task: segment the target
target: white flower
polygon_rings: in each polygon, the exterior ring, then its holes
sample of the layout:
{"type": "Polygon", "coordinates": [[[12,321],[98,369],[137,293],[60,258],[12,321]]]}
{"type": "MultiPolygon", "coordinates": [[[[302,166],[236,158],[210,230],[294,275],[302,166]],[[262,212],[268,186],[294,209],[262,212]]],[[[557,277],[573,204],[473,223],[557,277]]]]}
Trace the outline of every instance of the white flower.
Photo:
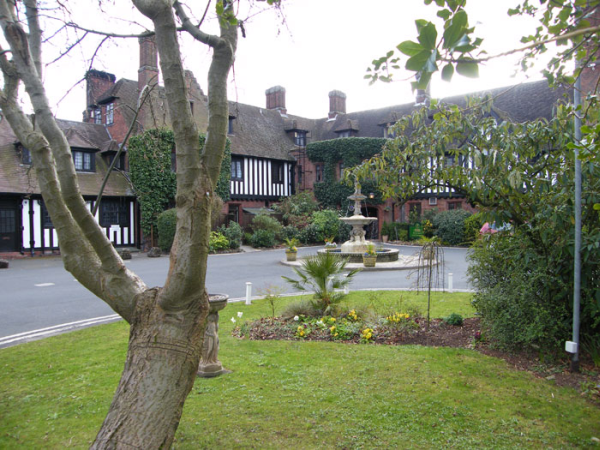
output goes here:
{"type": "Polygon", "coordinates": [[[233,316],[231,319],[231,322],[235,324],[236,322],[235,318],[233,316]]]}
{"type": "Polygon", "coordinates": [[[297,314],[294,318],[294,321],[299,321],[299,317],[297,314]]]}
{"type": "Polygon", "coordinates": [[[243,312],[237,312],[237,314],[238,318],[242,318],[243,314],[243,312]]]}

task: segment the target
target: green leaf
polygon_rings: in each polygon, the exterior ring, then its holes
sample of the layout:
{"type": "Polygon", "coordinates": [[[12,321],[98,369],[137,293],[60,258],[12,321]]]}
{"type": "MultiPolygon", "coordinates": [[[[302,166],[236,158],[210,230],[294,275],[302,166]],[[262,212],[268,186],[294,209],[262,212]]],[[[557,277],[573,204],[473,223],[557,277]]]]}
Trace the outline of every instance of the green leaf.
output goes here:
{"type": "Polygon", "coordinates": [[[444,9],[437,12],[437,16],[443,19],[444,20],[448,20],[448,19],[452,14],[452,12],[451,11],[447,9],[444,9]]]}
{"type": "Polygon", "coordinates": [[[453,64],[450,63],[446,64],[442,70],[442,72],[441,76],[444,81],[450,82],[454,73],[454,69],[453,64]]]}
{"type": "Polygon", "coordinates": [[[413,41],[405,41],[401,43],[397,46],[397,47],[399,51],[408,56],[414,56],[424,50],[423,46],[420,44],[413,41]]]}
{"type": "Polygon", "coordinates": [[[437,33],[436,27],[433,23],[429,22],[424,26],[422,27],[419,33],[418,39],[422,46],[430,50],[434,49],[436,47],[437,33]]]}
{"type": "Polygon", "coordinates": [[[438,54],[435,49],[431,51],[425,50],[414,56],[408,59],[406,65],[406,69],[418,72],[433,72],[437,70],[436,62],[438,54]]]}
{"type": "Polygon", "coordinates": [[[451,24],[444,32],[443,37],[444,41],[443,48],[448,49],[452,49],[463,37],[467,31],[467,27],[468,19],[466,12],[459,10],[452,19],[451,24]]]}
{"type": "Polygon", "coordinates": [[[479,75],[478,64],[474,62],[458,62],[456,65],[456,70],[460,75],[471,78],[477,78],[479,75]]]}

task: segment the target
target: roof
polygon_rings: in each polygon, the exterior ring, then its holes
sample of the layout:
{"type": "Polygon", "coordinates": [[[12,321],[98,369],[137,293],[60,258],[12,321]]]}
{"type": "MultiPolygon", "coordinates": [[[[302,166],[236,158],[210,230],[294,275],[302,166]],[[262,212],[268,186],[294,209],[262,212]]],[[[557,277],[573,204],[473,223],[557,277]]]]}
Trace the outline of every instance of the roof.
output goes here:
{"type": "Polygon", "coordinates": [[[285,131],[286,127],[285,118],[276,110],[270,110],[234,102],[230,102],[229,109],[230,115],[235,117],[233,121],[233,133],[228,136],[231,142],[231,154],[238,155],[261,157],[282,160],[295,160],[289,153],[296,149],[291,136],[285,131]]]}
{"type": "MultiPolygon", "coordinates": [[[[555,105],[560,99],[568,97],[569,91],[565,88],[561,87],[554,89],[549,87],[546,81],[537,81],[463,95],[441,98],[442,102],[462,106],[466,105],[466,97],[482,97],[489,94],[494,100],[494,110],[499,117],[506,118],[515,122],[524,122],[542,118],[550,119],[553,115],[555,105]]],[[[410,114],[421,106],[412,102],[403,104],[376,109],[343,114],[339,114],[333,119],[323,118],[315,121],[315,125],[312,129],[312,142],[338,138],[337,132],[344,130],[358,130],[357,137],[383,137],[383,127],[394,123],[402,117],[410,114]]]]}
{"type": "MultiPolygon", "coordinates": [[[[106,162],[102,157],[100,150],[111,145],[110,136],[102,125],[91,124],[87,123],[58,120],[58,125],[65,133],[71,147],[95,151],[96,173],[78,173],[78,181],[82,194],[88,196],[97,195],[108,169],[106,162]]],[[[32,166],[21,164],[20,149],[19,142],[7,121],[3,119],[0,123],[0,193],[29,194],[41,194],[35,171],[32,166]]],[[[135,196],[128,181],[122,173],[114,171],[110,176],[104,191],[104,196],[135,196]]]]}

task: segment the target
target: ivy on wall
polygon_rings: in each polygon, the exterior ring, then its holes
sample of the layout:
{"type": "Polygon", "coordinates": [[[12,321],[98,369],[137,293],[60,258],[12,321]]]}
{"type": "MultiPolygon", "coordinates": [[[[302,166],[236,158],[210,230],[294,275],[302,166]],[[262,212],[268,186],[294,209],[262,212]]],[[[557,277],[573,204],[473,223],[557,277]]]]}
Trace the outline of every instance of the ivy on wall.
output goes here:
{"type": "MultiPolygon", "coordinates": [[[[163,212],[174,199],[176,192],[176,176],[172,169],[172,152],[175,146],[173,131],[166,129],[150,129],[142,134],[132,137],[129,141],[128,146],[129,164],[131,181],[141,209],[141,227],[144,234],[149,236],[152,226],[156,228],[158,215],[163,212]]],[[[228,201],[230,197],[230,174],[231,160],[230,143],[228,139],[217,186],[215,191],[223,201],[228,201]]],[[[200,135],[200,148],[204,146],[205,136],[200,135]]]]}
{"type": "MultiPolygon", "coordinates": [[[[385,138],[341,138],[311,143],[307,145],[307,156],[312,163],[324,163],[323,182],[315,183],[314,188],[315,198],[326,208],[338,208],[347,209],[349,202],[347,197],[353,193],[354,187],[342,183],[336,179],[336,169],[341,161],[345,168],[351,168],[359,164],[364,160],[372,157],[380,152],[387,141],[385,138]]],[[[376,205],[384,202],[375,182],[361,181],[362,192],[367,195],[373,193],[374,199],[366,198],[367,204],[376,205]]]]}

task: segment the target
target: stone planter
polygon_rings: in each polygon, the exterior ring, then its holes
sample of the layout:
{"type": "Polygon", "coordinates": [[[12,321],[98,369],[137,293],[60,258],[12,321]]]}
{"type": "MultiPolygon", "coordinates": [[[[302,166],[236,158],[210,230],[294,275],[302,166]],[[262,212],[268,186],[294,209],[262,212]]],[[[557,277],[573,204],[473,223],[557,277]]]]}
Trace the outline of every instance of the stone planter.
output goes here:
{"type": "Polygon", "coordinates": [[[377,256],[363,255],[363,263],[365,267],[375,267],[377,258],[377,256]]]}
{"type": "Polygon", "coordinates": [[[383,243],[387,243],[389,239],[389,236],[387,235],[382,235],[382,241],[383,243]]]}
{"type": "Polygon", "coordinates": [[[218,358],[219,342],[218,331],[219,311],[223,309],[227,305],[228,295],[222,294],[209,294],[209,303],[210,307],[204,337],[202,353],[197,373],[197,377],[208,378],[215,377],[231,371],[224,369],[218,358]]]}
{"type": "Polygon", "coordinates": [[[295,251],[286,251],[286,257],[287,261],[296,261],[297,259],[297,252],[295,251]]]}

